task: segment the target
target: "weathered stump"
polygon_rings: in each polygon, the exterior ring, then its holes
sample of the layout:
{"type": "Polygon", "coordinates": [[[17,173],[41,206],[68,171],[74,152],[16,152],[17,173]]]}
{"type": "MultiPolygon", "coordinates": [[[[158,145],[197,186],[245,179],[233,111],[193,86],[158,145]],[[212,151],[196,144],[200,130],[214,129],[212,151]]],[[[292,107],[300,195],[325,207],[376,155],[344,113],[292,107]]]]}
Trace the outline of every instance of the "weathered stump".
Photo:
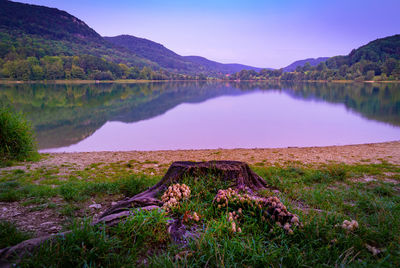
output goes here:
{"type": "Polygon", "coordinates": [[[130,198],[128,198],[119,202],[101,215],[97,222],[115,223],[118,218],[128,215],[126,211],[135,207],[142,207],[162,205],[162,202],[156,198],[157,195],[164,192],[172,183],[178,183],[184,178],[188,176],[193,177],[203,177],[209,175],[214,175],[225,181],[229,181],[233,183],[230,187],[242,190],[247,189],[256,190],[267,187],[266,183],[262,178],[252,171],[246,163],[237,161],[222,161],[192,162],[184,161],[172,163],[164,177],[155,185],[147,190],[130,198]]]}
{"type": "MultiPolygon", "coordinates": [[[[266,183],[262,178],[252,171],[246,163],[237,161],[210,161],[206,162],[176,162],[172,163],[164,177],[155,185],[147,190],[132,197],[122,200],[102,214],[93,224],[104,223],[109,226],[115,225],[124,218],[133,213],[131,209],[134,208],[149,210],[162,208],[163,202],[157,198],[157,195],[164,192],[172,183],[178,183],[184,178],[188,176],[195,177],[204,177],[208,175],[213,175],[218,177],[225,181],[229,181],[232,183],[230,187],[242,190],[257,190],[267,187],[266,183]]],[[[69,232],[31,239],[11,247],[0,250],[0,260],[6,260],[16,255],[21,258],[26,251],[30,251],[44,242],[58,237],[64,235],[69,232]]]]}

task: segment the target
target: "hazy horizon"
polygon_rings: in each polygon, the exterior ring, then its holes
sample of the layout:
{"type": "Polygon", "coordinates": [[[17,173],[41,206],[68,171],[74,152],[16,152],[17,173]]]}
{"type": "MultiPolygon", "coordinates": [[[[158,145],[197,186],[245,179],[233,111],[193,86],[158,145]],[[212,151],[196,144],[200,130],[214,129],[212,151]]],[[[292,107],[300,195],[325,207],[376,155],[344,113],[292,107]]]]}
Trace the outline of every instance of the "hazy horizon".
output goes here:
{"type": "Polygon", "coordinates": [[[396,14],[400,8],[400,2],[395,0],[373,1],[338,0],[333,3],[313,0],[297,1],[293,0],[278,2],[256,0],[252,1],[213,1],[209,0],[200,2],[177,0],[165,2],[160,0],[134,1],[123,0],[117,1],[80,1],[25,0],[20,2],[54,7],[66,11],[82,20],[103,36],[113,36],[127,34],[152,40],[183,56],[194,55],[225,63],[239,63],[259,67],[282,68],[297,60],[348,54],[351,50],[378,38],[396,34],[400,28],[400,17],[396,14]]]}

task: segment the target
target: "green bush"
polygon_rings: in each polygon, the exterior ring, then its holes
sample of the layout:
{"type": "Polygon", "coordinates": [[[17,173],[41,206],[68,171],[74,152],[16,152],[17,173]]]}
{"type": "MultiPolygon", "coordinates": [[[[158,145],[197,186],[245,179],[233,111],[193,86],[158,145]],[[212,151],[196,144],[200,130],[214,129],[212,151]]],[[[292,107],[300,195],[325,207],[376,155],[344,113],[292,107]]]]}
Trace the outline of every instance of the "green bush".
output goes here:
{"type": "Polygon", "coordinates": [[[25,160],[32,160],[38,156],[36,145],[32,128],[30,123],[25,119],[21,113],[12,112],[9,108],[0,107],[0,164],[12,160],[16,160],[20,161],[25,160]]]}

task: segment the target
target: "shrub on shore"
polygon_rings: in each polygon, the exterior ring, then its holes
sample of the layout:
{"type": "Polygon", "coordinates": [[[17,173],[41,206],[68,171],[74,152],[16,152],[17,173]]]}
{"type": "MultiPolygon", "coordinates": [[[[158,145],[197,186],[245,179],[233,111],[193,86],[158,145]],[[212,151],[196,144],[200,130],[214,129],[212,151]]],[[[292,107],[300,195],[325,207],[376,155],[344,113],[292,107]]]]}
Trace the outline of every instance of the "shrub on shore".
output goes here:
{"type": "Polygon", "coordinates": [[[37,149],[31,124],[27,121],[21,113],[14,112],[9,108],[0,107],[0,165],[4,165],[8,162],[14,160],[20,161],[25,160],[32,160],[38,157],[37,149]]]}

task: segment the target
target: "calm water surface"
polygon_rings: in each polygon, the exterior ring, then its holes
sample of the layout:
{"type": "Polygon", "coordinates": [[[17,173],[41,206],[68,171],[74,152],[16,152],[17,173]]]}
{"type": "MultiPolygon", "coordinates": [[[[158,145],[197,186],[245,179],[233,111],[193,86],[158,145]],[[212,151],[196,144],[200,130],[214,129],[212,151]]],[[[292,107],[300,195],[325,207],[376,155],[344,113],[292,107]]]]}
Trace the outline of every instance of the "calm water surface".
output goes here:
{"type": "Polygon", "coordinates": [[[290,84],[236,83],[205,83],[181,82],[176,83],[120,84],[62,85],[14,85],[0,86],[0,102],[4,105],[11,105],[24,112],[32,122],[36,131],[39,145],[42,152],[71,152],[117,150],[156,150],[179,149],[235,148],[342,145],[400,140],[400,84],[373,85],[369,84],[332,84],[326,83],[290,84]]]}

